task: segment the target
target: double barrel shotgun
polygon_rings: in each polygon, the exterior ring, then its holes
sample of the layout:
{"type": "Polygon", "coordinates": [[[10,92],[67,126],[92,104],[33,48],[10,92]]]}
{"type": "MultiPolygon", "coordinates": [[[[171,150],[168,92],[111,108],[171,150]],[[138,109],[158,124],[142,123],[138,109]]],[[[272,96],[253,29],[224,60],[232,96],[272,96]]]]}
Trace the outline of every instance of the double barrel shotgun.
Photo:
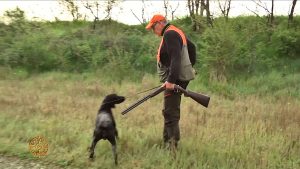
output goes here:
{"type": "MultiPolygon", "coordinates": [[[[186,97],[189,97],[203,106],[207,108],[210,100],[210,98],[209,96],[197,93],[187,90],[184,89],[180,86],[175,84],[174,89],[179,91],[183,93],[186,97]]],[[[164,88],[166,87],[161,87],[156,90],[143,98],[139,100],[123,111],[122,110],[121,114],[124,115],[133,109],[149,99],[157,95],[166,89],[164,88]]]]}

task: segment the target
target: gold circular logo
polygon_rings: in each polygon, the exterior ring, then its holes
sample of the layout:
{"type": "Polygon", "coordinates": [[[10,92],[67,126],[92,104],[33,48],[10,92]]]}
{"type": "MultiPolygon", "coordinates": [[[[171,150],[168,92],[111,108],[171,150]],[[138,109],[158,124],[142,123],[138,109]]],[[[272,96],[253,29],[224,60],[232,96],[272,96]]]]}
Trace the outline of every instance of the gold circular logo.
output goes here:
{"type": "Polygon", "coordinates": [[[29,141],[29,150],[32,154],[33,156],[37,157],[46,156],[48,151],[48,142],[45,137],[41,136],[37,136],[33,138],[29,141]]]}

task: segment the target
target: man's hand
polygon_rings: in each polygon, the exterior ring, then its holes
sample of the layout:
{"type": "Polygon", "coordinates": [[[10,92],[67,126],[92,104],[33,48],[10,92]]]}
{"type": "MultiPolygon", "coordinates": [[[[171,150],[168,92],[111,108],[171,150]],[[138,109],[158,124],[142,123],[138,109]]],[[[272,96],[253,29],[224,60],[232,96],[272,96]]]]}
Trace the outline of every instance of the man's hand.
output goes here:
{"type": "Polygon", "coordinates": [[[161,87],[164,87],[169,90],[174,90],[174,87],[176,85],[167,81],[163,84],[162,85],[161,87]]]}

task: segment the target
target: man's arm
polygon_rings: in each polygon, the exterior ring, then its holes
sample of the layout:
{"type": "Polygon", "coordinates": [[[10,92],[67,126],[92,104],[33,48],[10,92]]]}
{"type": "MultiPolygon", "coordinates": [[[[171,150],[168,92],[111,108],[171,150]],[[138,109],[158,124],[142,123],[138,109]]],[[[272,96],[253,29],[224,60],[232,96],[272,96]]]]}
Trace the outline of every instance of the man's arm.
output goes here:
{"type": "Polygon", "coordinates": [[[167,82],[174,84],[176,84],[175,83],[179,76],[180,66],[181,62],[181,58],[182,44],[183,46],[182,40],[180,36],[177,32],[171,30],[165,33],[164,38],[165,44],[167,49],[167,53],[170,58],[170,62],[169,73],[167,80],[167,82]]]}

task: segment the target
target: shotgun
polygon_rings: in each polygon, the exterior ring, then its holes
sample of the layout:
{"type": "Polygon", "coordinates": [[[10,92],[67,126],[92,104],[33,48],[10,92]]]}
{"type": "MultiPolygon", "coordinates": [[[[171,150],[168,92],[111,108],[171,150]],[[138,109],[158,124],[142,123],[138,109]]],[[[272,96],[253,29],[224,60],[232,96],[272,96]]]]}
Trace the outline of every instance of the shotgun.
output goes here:
{"type": "MultiPolygon", "coordinates": [[[[178,85],[176,85],[175,84],[174,89],[179,91],[183,93],[186,97],[190,97],[191,98],[197,102],[205,107],[209,107],[208,106],[210,99],[210,97],[206,95],[201,94],[190,91],[184,89],[178,85]]],[[[157,95],[166,89],[164,87],[160,87],[152,93],[151,93],[143,98],[139,100],[135,103],[126,109],[120,114],[124,115],[139,105],[151,98],[157,95]]]]}

